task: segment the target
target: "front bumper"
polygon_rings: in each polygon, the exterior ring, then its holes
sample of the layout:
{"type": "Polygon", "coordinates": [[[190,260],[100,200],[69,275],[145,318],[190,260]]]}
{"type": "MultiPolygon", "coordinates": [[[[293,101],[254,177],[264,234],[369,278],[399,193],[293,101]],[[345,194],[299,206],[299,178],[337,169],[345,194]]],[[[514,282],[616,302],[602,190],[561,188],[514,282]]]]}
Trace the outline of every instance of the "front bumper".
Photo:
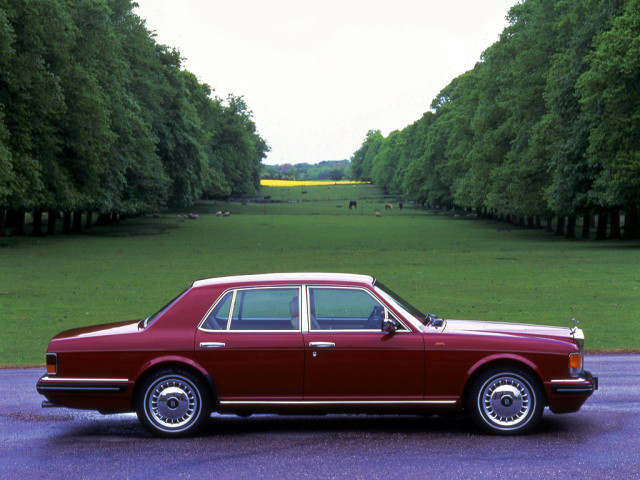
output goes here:
{"type": "Polygon", "coordinates": [[[549,408],[553,413],[569,413],[578,411],[584,403],[599,387],[599,383],[598,378],[588,371],[584,371],[583,375],[579,378],[564,379],[545,382],[545,386],[549,408]]]}
{"type": "Polygon", "coordinates": [[[585,395],[583,394],[591,395],[599,386],[598,377],[594,376],[591,372],[585,370],[583,375],[579,378],[567,380],[558,380],[556,381],[552,380],[551,391],[555,394],[580,394],[585,395]]]}

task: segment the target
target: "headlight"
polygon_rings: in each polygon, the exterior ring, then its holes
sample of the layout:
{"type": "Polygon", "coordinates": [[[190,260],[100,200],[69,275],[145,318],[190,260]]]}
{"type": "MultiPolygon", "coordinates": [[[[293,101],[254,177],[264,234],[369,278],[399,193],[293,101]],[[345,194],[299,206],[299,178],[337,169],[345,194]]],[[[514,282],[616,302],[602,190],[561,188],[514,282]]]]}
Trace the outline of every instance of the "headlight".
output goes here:
{"type": "Polygon", "coordinates": [[[569,355],[569,372],[570,376],[574,377],[578,377],[582,374],[583,370],[583,357],[581,353],[573,353],[569,355]]]}

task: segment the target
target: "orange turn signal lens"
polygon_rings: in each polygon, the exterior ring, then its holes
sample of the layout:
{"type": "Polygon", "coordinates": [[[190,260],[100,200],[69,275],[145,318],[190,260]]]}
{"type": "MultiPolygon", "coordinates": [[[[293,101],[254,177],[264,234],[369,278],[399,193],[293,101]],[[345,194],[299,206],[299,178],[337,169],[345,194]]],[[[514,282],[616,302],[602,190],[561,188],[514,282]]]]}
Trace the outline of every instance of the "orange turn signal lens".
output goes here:
{"type": "Polygon", "coordinates": [[[578,352],[577,354],[571,354],[570,356],[570,360],[569,365],[571,370],[579,369],[581,368],[582,362],[581,356],[578,352]]]}
{"type": "Polygon", "coordinates": [[[47,374],[51,375],[55,375],[57,372],[57,355],[52,353],[47,353],[46,356],[46,368],[47,374]]]}
{"type": "Polygon", "coordinates": [[[583,372],[582,353],[573,353],[569,355],[569,372],[570,376],[575,377],[580,376],[583,372]]]}

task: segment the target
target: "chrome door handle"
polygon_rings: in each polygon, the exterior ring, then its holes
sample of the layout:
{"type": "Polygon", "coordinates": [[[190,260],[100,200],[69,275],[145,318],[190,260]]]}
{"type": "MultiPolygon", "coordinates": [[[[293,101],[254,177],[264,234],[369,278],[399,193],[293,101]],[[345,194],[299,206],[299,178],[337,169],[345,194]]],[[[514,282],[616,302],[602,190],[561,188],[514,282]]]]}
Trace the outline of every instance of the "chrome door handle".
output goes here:
{"type": "Polygon", "coordinates": [[[324,348],[328,348],[335,347],[335,343],[329,342],[310,342],[309,345],[311,347],[324,348]]]}
{"type": "Polygon", "coordinates": [[[217,342],[201,342],[200,345],[201,348],[220,348],[225,347],[225,343],[217,342]]]}

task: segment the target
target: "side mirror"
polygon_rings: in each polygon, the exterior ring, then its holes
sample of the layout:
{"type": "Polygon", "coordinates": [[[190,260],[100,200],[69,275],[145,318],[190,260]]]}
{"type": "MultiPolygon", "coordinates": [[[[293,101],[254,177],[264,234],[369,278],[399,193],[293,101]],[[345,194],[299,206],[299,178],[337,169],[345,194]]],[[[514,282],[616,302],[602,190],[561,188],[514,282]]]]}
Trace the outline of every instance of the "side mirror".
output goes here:
{"type": "Polygon", "coordinates": [[[386,333],[391,334],[395,332],[398,328],[399,326],[396,320],[391,318],[386,318],[383,320],[382,327],[382,331],[386,333]]]}

